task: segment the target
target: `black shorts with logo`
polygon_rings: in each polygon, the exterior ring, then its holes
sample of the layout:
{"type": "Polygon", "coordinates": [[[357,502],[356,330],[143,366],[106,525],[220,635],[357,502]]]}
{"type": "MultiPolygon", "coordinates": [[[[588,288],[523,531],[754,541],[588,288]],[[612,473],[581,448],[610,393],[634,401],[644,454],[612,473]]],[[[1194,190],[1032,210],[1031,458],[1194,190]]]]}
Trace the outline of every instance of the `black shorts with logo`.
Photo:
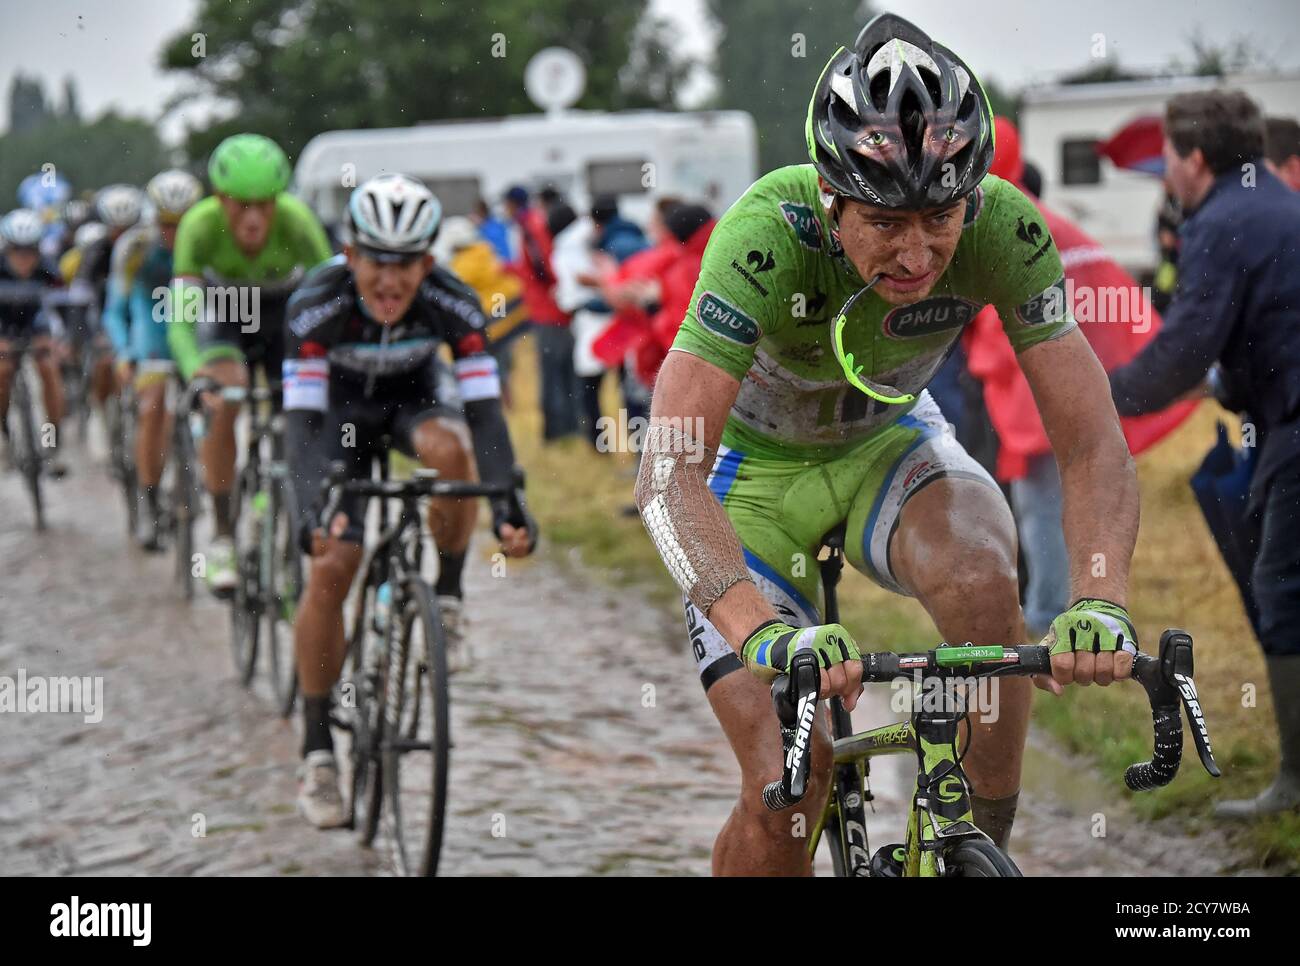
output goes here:
{"type": "MultiPolygon", "coordinates": [[[[415,459],[414,436],[417,427],[426,420],[438,418],[464,421],[464,411],[453,373],[441,359],[436,359],[422,372],[380,379],[367,396],[365,384],[337,378],[331,378],[329,408],[323,415],[324,423],[317,440],[322,448],[320,466],[342,461],[346,467],[348,480],[369,480],[372,476],[373,459],[386,459],[389,447],[415,459]]],[[[348,524],[341,539],[355,543],[363,542],[366,498],[347,495],[337,509],[348,516],[348,524]]],[[[319,525],[319,519],[308,519],[308,532],[319,525]]]]}

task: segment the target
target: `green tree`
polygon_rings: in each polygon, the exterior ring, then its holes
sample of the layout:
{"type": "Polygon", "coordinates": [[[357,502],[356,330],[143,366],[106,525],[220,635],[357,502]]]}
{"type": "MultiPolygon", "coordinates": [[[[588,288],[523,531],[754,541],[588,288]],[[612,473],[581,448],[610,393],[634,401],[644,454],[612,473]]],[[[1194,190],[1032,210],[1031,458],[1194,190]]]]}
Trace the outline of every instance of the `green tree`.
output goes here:
{"type": "Polygon", "coordinates": [[[1148,79],[1156,75],[1149,72],[1128,69],[1121,64],[1117,57],[1113,56],[1097,60],[1084,67],[1079,68],[1062,75],[1058,83],[1068,85],[1115,82],[1148,79]]]}
{"type": "Polygon", "coordinates": [[[1185,40],[1190,50],[1190,59],[1173,58],[1169,67],[1174,73],[1201,76],[1219,76],[1248,69],[1264,70],[1274,67],[1272,60],[1250,40],[1243,36],[1236,36],[1217,43],[1206,38],[1201,29],[1197,27],[1185,40]]]}
{"type": "Polygon", "coordinates": [[[80,114],[79,99],[75,79],[70,75],[65,77],[63,89],[63,100],[59,115],[65,120],[80,121],[80,114]]]}
{"type": "MultiPolygon", "coordinates": [[[[77,191],[93,189],[115,182],[141,184],[166,165],[166,156],[152,124],[142,120],[122,117],[110,112],[90,124],[58,118],[26,132],[11,132],[0,138],[0,199],[15,199],[18,184],[29,174],[41,171],[44,164],[53,163],[59,173],[69,180],[77,191]]],[[[0,202],[1,208],[9,202],[0,202]]]]}
{"type": "Polygon", "coordinates": [[[756,120],[761,170],[808,160],[804,131],[809,98],[823,67],[838,47],[851,45],[871,14],[863,0],[820,0],[798,3],[787,0],[707,0],[707,6],[720,31],[714,68],[718,88],[715,106],[748,111],[756,120]]]}
{"type": "Polygon", "coordinates": [[[21,133],[36,129],[47,123],[52,116],[46,101],[43,83],[37,78],[29,78],[18,72],[11,81],[9,96],[10,108],[10,132],[21,133]]]}
{"type": "Polygon", "coordinates": [[[619,76],[620,88],[623,94],[621,108],[648,108],[678,106],[677,91],[701,65],[679,50],[676,35],[681,29],[669,19],[647,15],[639,23],[634,36],[627,64],[619,76]]]}
{"type": "Polygon", "coordinates": [[[651,58],[624,75],[647,0],[611,4],[604,0],[478,0],[472,3],[396,0],[253,0],[235,5],[222,0],[203,0],[193,24],[166,43],[161,56],[165,68],[187,72],[195,79],[193,94],[213,95],[234,106],[230,119],[189,133],[187,147],[192,157],[203,157],[227,134],[244,129],[270,135],[294,154],[314,135],[326,130],[410,125],[423,120],[488,117],[535,111],[524,92],[522,77],[527,60],[540,48],[559,44],[574,50],[586,64],[588,83],[578,108],[607,109],[634,103],[639,106],[670,106],[678,71],[671,59],[651,58]]]}

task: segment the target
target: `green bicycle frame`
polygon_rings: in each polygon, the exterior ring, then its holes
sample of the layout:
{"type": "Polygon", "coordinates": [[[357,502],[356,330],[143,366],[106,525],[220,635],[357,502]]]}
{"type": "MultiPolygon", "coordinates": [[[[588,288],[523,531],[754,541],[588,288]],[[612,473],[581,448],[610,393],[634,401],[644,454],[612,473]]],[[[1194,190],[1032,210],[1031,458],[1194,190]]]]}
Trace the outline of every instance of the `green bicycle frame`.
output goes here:
{"type": "MultiPolygon", "coordinates": [[[[969,836],[985,837],[974,824],[969,784],[954,751],[964,713],[915,710],[910,719],[878,727],[833,741],[833,785],[820,818],[809,840],[809,855],[814,857],[822,834],[833,823],[853,870],[870,863],[870,853],[865,824],[859,812],[871,798],[868,777],[871,758],[911,752],[917,756],[917,773],[908,820],[903,867],[905,877],[936,877],[942,875],[938,860],[945,843],[969,836]],[[856,787],[844,790],[839,787],[846,768],[853,770],[864,795],[859,795],[856,787]],[[847,815],[840,805],[842,792],[849,807],[847,815]]],[[[988,648],[952,648],[951,660],[941,662],[953,666],[988,657],[988,648]]]]}

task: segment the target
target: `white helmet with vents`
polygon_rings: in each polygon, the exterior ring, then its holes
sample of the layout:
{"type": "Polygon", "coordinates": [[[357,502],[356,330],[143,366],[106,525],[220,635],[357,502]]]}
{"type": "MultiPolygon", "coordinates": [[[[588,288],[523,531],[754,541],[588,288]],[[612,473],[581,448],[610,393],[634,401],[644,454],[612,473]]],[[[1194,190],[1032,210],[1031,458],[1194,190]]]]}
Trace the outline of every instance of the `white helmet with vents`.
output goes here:
{"type": "Polygon", "coordinates": [[[146,185],[146,194],[156,209],[159,219],[164,222],[175,222],[203,196],[203,185],[194,175],[182,170],[172,169],[157,174],[146,185]]]}
{"type": "Polygon", "coordinates": [[[140,220],[145,197],[139,189],[127,184],[114,184],[101,189],[96,198],[95,206],[100,221],[110,228],[129,228],[140,220]]]}
{"type": "Polygon", "coordinates": [[[45,226],[41,217],[35,210],[20,208],[9,212],[0,221],[0,239],[5,247],[24,248],[34,248],[38,246],[45,231],[45,226]]]}
{"type": "Polygon", "coordinates": [[[344,237],[347,242],[364,250],[366,254],[385,260],[395,260],[429,251],[441,222],[441,204],[433,193],[418,179],[395,173],[381,175],[365,182],[354,191],[348,203],[344,237]]]}

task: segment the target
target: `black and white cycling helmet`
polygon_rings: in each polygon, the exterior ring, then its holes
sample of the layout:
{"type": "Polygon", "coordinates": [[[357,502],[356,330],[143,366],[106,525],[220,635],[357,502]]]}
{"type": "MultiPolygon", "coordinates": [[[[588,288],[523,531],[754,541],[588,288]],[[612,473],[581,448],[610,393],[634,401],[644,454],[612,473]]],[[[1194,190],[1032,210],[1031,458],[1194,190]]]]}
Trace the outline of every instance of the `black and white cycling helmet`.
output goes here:
{"type": "Polygon", "coordinates": [[[867,204],[893,209],[920,209],[943,206],[970,193],[988,173],[994,150],[993,115],[987,98],[976,77],[957,56],[909,22],[891,13],[874,17],[861,31],[852,50],[839,49],[824,69],[810,102],[806,130],[809,155],[817,170],[836,193],[867,204]]]}
{"type": "Polygon", "coordinates": [[[382,261],[399,261],[429,251],[440,226],[442,210],[437,197],[419,180],[405,175],[393,173],[381,175],[368,180],[355,189],[348,203],[343,235],[346,242],[363,250],[366,255],[382,261]]]}
{"type": "Polygon", "coordinates": [[[141,216],[145,196],[138,188],[124,184],[114,184],[101,189],[96,198],[95,207],[100,221],[111,229],[121,229],[128,228],[137,223],[141,216]]]}
{"type": "Polygon", "coordinates": [[[173,169],[161,172],[153,177],[146,186],[146,195],[156,209],[158,219],[164,223],[176,223],[186,211],[201,199],[204,193],[202,183],[193,175],[183,170],[173,169]]]}
{"type": "Polygon", "coordinates": [[[109,230],[103,223],[95,221],[85,223],[78,227],[73,237],[74,248],[84,250],[93,246],[108,237],[109,230]]]}
{"type": "Polygon", "coordinates": [[[92,205],[82,198],[72,198],[65,204],[62,217],[64,224],[73,230],[85,223],[93,217],[92,205]]]}
{"type": "Polygon", "coordinates": [[[20,208],[11,211],[0,220],[0,237],[5,247],[22,248],[37,248],[44,234],[45,226],[41,217],[35,210],[20,208]]]}

